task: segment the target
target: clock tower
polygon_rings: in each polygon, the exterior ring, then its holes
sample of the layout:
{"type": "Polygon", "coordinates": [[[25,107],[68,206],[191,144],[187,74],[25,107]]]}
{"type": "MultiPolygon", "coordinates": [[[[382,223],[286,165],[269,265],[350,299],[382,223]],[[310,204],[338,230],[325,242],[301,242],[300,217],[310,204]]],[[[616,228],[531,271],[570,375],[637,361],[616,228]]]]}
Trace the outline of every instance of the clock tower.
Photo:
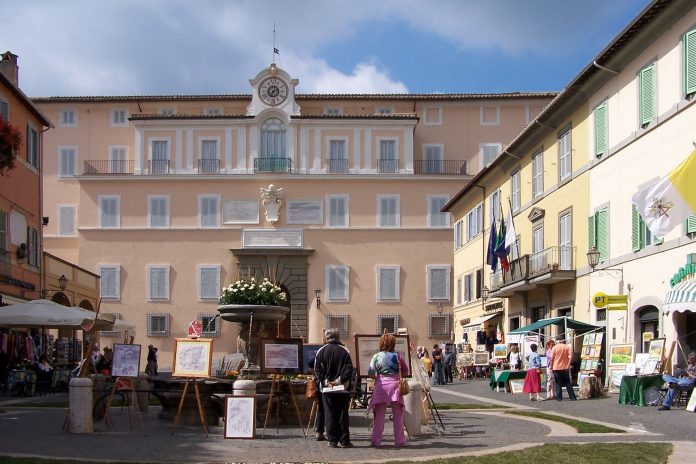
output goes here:
{"type": "Polygon", "coordinates": [[[249,81],[252,88],[252,98],[251,102],[247,108],[247,115],[255,116],[267,109],[275,109],[283,112],[289,115],[300,115],[300,109],[295,100],[295,95],[294,91],[299,82],[299,79],[291,79],[288,73],[278,67],[273,62],[269,67],[263,70],[254,78],[249,81]]]}

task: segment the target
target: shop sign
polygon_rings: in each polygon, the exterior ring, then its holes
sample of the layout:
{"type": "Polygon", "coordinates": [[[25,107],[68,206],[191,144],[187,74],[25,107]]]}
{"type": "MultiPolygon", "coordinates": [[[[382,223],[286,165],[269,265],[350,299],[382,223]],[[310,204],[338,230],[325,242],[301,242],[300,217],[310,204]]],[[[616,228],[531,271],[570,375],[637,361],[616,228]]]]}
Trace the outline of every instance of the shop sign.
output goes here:
{"type": "Polygon", "coordinates": [[[674,287],[675,285],[679,283],[683,280],[688,277],[693,277],[696,272],[696,253],[692,253],[687,255],[686,264],[677,271],[670,280],[670,287],[674,287]]]}
{"type": "MultiPolygon", "coordinates": [[[[628,302],[627,299],[627,295],[609,295],[599,292],[592,296],[592,304],[597,308],[604,308],[610,305],[622,305],[626,306],[628,302]]],[[[625,308],[608,308],[611,309],[627,309],[625,308]]]]}
{"type": "Polygon", "coordinates": [[[646,332],[642,333],[642,341],[645,342],[650,342],[653,338],[653,333],[651,332],[646,332]]]}
{"type": "Polygon", "coordinates": [[[470,323],[470,318],[460,319],[460,325],[464,326],[470,323]]]}
{"type": "Polygon", "coordinates": [[[488,313],[504,312],[503,311],[503,303],[502,301],[498,301],[484,306],[484,310],[488,313]]]}

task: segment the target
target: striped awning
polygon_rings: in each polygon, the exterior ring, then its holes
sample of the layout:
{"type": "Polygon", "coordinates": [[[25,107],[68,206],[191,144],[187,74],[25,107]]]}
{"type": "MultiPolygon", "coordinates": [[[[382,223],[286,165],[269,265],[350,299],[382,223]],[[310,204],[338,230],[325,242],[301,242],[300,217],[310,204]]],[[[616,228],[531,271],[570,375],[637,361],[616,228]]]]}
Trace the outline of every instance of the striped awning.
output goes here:
{"type": "Polygon", "coordinates": [[[492,314],[483,316],[478,318],[463,326],[463,330],[466,332],[472,332],[482,330],[482,324],[492,318],[500,315],[503,313],[492,314]]]}
{"type": "Polygon", "coordinates": [[[667,292],[663,309],[668,312],[684,312],[689,311],[696,312],[696,280],[688,280],[680,283],[674,286],[671,290],[667,292]]]}

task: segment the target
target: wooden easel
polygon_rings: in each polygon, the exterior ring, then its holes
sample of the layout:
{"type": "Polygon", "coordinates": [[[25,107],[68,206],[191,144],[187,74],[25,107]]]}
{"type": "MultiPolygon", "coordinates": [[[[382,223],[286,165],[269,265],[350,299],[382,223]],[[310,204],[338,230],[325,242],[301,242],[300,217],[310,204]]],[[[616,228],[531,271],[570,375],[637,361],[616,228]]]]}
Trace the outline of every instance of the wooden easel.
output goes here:
{"type": "Polygon", "coordinates": [[[318,403],[319,399],[314,398],[313,401],[310,411],[308,422],[305,432],[305,437],[308,436],[311,425],[312,426],[313,422],[316,418],[317,413],[318,415],[318,410],[319,406],[318,403]]]}
{"type": "Polygon", "coordinates": [[[106,406],[103,422],[108,429],[109,423],[109,410],[115,393],[120,380],[124,381],[121,385],[125,385],[130,388],[132,400],[129,403],[127,408],[128,412],[129,426],[129,430],[132,431],[132,419],[130,410],[132,405],[135,409],[141,426],[141,432],[144,432],[144,426],[142,418],[140,405],[133,378],[129,377],[115,377],[113,385],[106,406]]]}
{"type": "MultiPolygon", "coordinates": [[[[280,383],[282,379],[282,375],[273,375],[272,378],[271,388],[269,394],[262,435],[262,439],[264,436],[272,403],[274,391],[279,393],[280,389],[280,383]]],[[[299,425],[305,439],[307,438],[302,422],[298,406],[295,398],[291,380],[287,379],[291,399],[295,408],[299,425]]],[[[276,434],[278,433],[279,423],[279,415],[280,405],[277,405],[276,410],[276,434]]]]}
{"type": "Polygon", "coordinates": [[[208,428],[203,407],[200,398],[200,393],[198,385],[196,378],[192,377],[188,377],[186,380],[181,398],[177,412],[172,429],[172,436],[174,433],[174,431],[178,423],[181,413],[186,395],[188,389],[189,383],[193,383],[199,413],[200,419],[205,431],[207,437],[208,433],[208,428]]]}

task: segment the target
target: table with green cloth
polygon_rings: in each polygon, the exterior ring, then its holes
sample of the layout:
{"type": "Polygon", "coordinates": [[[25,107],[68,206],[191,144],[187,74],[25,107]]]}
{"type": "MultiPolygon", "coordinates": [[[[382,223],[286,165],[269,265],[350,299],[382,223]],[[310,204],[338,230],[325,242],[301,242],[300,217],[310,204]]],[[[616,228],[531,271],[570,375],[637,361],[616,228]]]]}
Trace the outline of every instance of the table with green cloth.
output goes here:
{"type": "Polygon", "coordinates": [[[633,376],[623,375],[620,386],[619,404],[634,404],[637,406],[646,406],[652,401],[657,399],[657,394],[662,387],[664,383],[661,375],[658,374],[654,375],[637,375],[633,376]]]}
{"type": "Polygon", "coordinates": [[[500,391],[501,384],[505,390],[509,380],[518,379],[525,379],[527,370],[492,370],[490,378],[490,385],[491,389],[496,389],[496,391],[500,391]]]}

